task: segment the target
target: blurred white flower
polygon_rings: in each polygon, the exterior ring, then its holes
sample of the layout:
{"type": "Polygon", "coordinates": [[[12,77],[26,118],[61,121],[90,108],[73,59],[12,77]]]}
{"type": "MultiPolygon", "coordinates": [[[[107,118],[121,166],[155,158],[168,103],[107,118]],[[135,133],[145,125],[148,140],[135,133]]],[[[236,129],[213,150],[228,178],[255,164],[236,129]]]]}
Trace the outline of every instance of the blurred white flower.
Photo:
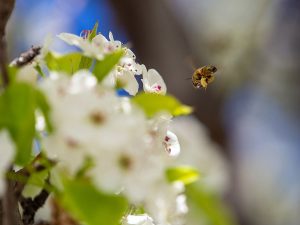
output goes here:
{"type": "Polygon", "coordinates": [[[86,38],[78,36],[73,34],[67,33],[62,33],[56,36],[70,45],[73,45],[79,48],[83,51],[83,54],[90,57],[94,57],[99,60],[102,60],[104,56],[106,47],[108,43],[108,40],[101,34],[96,35],[92,40],[93,41],[90,41],[86,38]]]}
{"type": "Polygon", "coordinates": [[[161,94],[166,94],[167,90],[166,84],[165,83],[163,79],[158,72],[154,69],[149,69],[148,72],[146,68],[143,64],[142,70],[143,80],[142,78],[143,83],[143,87],[145,92],[161,94]]]}
{"type": "MultiPolygon", "coordinates": [[[[168,113],[164,112],[161,113],[159,113],[148,122],[149,124],[149,131],[151,139],[150,138],[148,146],[152,146],[151,147],[155,153],[156,154],[161,154],[175,157],[179,155],[180,151],[180,145],[176,135],[168,129],[171,122],[172,115],[168,113]],[[166,153],[168,154],[163,154],[166,153]]],[[[170,157],[164,158],[169,161],[170,157]]]]}
{"type": "MultiPolygon", "coordinates": [[[[45,85],[41,84],[42,89],[50,100],[52,108],[52,112],[51,116],[55,130],[54,133],[44,138],[43,142],[46,152],[49,157],[58,161],[58,167],[72,175],[76,174],[83,164],[86,157],[90,157],[94,161],[94,166],[89,173],[95,183],[100,189],[113,193],[121,191],[128,197],[131,202],[140,203],[145,199],[148,194],[150,187],[159,180],[163,179],[165,175],[165,162],[167,162],[163,157],[167,158],[164,141],[167,133],[166,129],[161,135],[150,139],[149,124],[143,112],[130,103],[127,98],[121,98],[117,96],[113,90],[109,90],[99,86],[95,86],[95,82],[92,80],[88,71],[79,71],[71,78],[61,75],[61,79],[57,79],[58,73],[50,74],[50,77],[45,80],[45,85]],[[159,151],[153,151],[153,146],[159,146],[159,151]],[[154,143],[150,144],[149,139],[154,143]]],[[[172,148],[172,144],[167,148],[172,148]]]]}
{"type": "Polygon", "coordinates": [[[186,117],[178,117],[174,119],[170,125],[170,130],[176,133],[181,146],[182,151],[176,161],[176,165],[190,165],[198,169],[202,175],[200,181],[202,185],[204,184],[209,190],[215,191],[219,193],[223,193],[228,190],[229,184],[229,164],[221,153],[219,147],[210,140],[206,130],[200,122],[196,118],[192,116],[186,117]]]}
{"type": "Polygon", "coordinates": [[[112,87],[121,86],[125,90],[131,95],[136,95],[137,91],[138,93],[138,87],[139,89],[138,83],[133,72],[128,69],[124,68],[126,67],[117,66],[117,68],[113,69],[109,74],[103,81],[103,84],[104,86],[112,88],[112,87]]]}
{"type": "Polygon", "coordinates": [[[145,214],[140,214],[142,215],[128,215],[123,222],[122,225],[156,225],[153,222],[153,220],[149,215],[145,214]]]}
{"type": "Polygon", "coordinates": [[[186,203],[186,199],[183,193],[184,191],[184,186],[182,183],[178,182],[171,184],[161,181],[154,186],[150,188],[151,191],[146,200],[145,204],[145,208],[147,212],[154,220],[155,224],[160,225],[181,225],[185,224],[184,217],[188,210],[186,203]]]}
{"type": "Polygon", "coordinates": [[[15,154],[15,146],[11,139],[10,134],[5,130],[1,130],[0,133],[0,197],[1,197],[5,190],[5,173],[9,166],[12,161],[15,154]]]}
{"type": "Polygon", "coordinates": [[[28,64],[30,65],[26,65],[20,68],[17,73],[16,78],[19,81],[21,81],[29,83],[33,85],[35,85],[38,77],[38,73],[36,69],[35,69],[33,64],[28,64]]]}
{"type": "Polygon", "coordinates": [[[180,147],[178,139],[176,135],[172,132],[168,130],[164,140],[164,143],[166,151],[168,152],[170,156],[178,156],[180,152],[180,147]]]}

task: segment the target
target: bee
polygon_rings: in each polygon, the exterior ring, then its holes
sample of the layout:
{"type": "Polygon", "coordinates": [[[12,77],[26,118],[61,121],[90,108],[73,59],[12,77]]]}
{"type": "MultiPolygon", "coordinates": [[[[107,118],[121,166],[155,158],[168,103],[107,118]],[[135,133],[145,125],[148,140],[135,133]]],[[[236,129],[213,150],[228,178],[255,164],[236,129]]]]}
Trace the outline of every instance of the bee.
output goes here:
{"type": "Polygon", "coordinates": [[[217,71],[217,69],[215,66],[211,65],[207,65],[200,68],[196,69],[192,76],[192,83],[195,88],[202,88],[206,89],[208,85],[214,81],[214,75],[217,71]]]}

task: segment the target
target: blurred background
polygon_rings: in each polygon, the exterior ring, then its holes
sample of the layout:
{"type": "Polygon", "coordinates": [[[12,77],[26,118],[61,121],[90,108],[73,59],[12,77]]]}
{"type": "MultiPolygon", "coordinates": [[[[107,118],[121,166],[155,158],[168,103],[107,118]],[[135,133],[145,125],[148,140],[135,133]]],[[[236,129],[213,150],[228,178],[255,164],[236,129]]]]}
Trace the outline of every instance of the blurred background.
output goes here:
{"type": "MultiPolygon", "coordinates": [[[[34,45],[42,45],[47,35],[55,36],[61,32],[71,32],[79,35],[82,30],[92,28],[95,22],[99,21],[99,31],[106,36],[112,31],[115,38],[129,44],[136,54],[138,61],[148,67],[157,69],[166,81],[168,92],[195,108],[195,116],[201,123],[201,130],[190,129],[197,121],[186,123],[182,135],[191,136],[195,139],[201,139],[202,131],[210,138],[216,147],[212,147],[201,141],[197,143],[196,151],[205,152],[213,155],[205,158],[203,162],[211,167],[219,165],[215,158],[222,158],[227,166],[220,166],[221,170],[226,170],[226,181],[216,182],[220,187],[215,190],[224,201],[225,207],[231,212],[234,223],[244,225],[300,225],[300,87],[300,0],[126,0],[26,0],[16,0],[16,6],[8,28],[9,55],[11,60],[34,45]],[[214,83],[210,85],[206,91],[195,89],[187,78],[191,76],[195,68],[208,64],[213,64],[219,69],[214,83]]],[[[69,50],[63,42],[54,40],[53,50],[69,50]]],[[[193,223],[197,224],[217,225],[209,219],[193,223]]],[[[221,220],[218,224],[228,224],[221,220]]]]}

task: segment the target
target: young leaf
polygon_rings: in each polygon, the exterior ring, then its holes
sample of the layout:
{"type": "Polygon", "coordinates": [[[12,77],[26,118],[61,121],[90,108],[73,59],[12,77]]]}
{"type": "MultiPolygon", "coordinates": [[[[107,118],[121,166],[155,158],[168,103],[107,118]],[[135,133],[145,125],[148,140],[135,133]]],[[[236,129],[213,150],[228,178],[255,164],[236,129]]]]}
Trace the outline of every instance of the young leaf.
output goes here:
{"type": "Polygon", "coordinates": [[[0,127],[7,127],[16,145],[17,149],[16,159],[16,163],[20,165],[24,165],[28,163],[31,157],[32,144],[35,132],[35,118],[34,113],[36,105],[35,102],[35,92],[34,88],[30,85],[25,83],[12,83],[5,91],[0,97],[0,127]]]}
{"type": "Polygon", "coordinates": [[[48,103],[46,98],[42,92],[38,90],[36,90],[36,102],[37,106],[41,111],[44,117],[46,125],[47,130],[50,132],[54,131],[53,130],[53,127],[50,120],[50,107],[49,103],[48,103]]]}
{"type": "Polygon", "coordinates": [[[89,58],[85,57],[86,58],[87,58],[83,64],[80,64],[82,59],[82,57],[81,53],[77,52],[70,53],[63,55],[58,56],[50,52],[46,55],[45,60],[47,65],[49,69],[50,70],[55,71],[64,72],[68,74],[72,74],[79,70],[80,69],[84,68],[88,68],[91,66],[92,60],[91,58],[90,61],[91,62],[87,62],[89,58]]]}
{"type": "Polygon", "coordinates": [[[99,61],[99,60],[96,61],[95,66],[93,72],[97,78],[100,83],[105,77],[114,67],[119,61],[124,54],[124,50],[118,50],[114,52],[105,56],[103,60],[99,61]]]}
{"type": "Polygon", "coordinates": [[[167,111],[173,115],[173,116],[186,115],[191,113],[192,112],[192,108],[188,106],[181,104],[175,97],[168,95],[162,95],[151,93],[142,93],[132,98],[132,101],[142,108],[149,117],[151,117],[157,113],[158,112],[163,111],[167,111]]]}
{"type": "Polygon", "coordinates": [[[92,30],[91,29],[91,33],[90,31],[88,35],[88,40],[91,41],[92,41],[92,40],[97,34],[98,26],[98,22],[96,22],[92,30]]]}
{"type": "Polygon", "coordinates": [[[195,182],[198,178],[199,177],[199,173],[195,168],[187,166],[177,166],[179,167],[175,167],[169,168],[166,170],[166,174],[167,178],[170,182],[172,182],[180,181],[187,185],[188,184],[195,182]]]}
{"type": "Polygon", "coordinates": [[[90,58],[86,56],[81,56],[80,62],[79,65],[79,69],[78,67],[79,71],[81,69],[89,69],[91,66],[93,61],[92,58],[90,58]]]}
{"type": "Polygon", "coordinates": [[[93,185],[86,180],[81,180],[77,179],[75,180],[68,180],[64,182],[64,191],[58,199],[61,203],[64,208],[75,218],[83,222],[88,225],[118,225],[120,222],[122,216],[126,210],[127,206],[127,201],[123,197],[116,195],[110,195],[99,192],[93,185]]]}

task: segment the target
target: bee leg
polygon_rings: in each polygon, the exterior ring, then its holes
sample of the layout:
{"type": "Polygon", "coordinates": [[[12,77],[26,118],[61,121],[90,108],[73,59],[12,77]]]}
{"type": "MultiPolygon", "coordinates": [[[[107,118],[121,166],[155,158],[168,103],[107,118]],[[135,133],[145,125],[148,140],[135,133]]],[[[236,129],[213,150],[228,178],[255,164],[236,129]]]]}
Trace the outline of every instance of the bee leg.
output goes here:
{"type": "Polygon", "coordinates": [[[206,89],[208,84],[208,83],[206,79],[207,78],[202,77],[204,78],[201,78],[200,82],[201,86],[202,87],[206,89]]]}

